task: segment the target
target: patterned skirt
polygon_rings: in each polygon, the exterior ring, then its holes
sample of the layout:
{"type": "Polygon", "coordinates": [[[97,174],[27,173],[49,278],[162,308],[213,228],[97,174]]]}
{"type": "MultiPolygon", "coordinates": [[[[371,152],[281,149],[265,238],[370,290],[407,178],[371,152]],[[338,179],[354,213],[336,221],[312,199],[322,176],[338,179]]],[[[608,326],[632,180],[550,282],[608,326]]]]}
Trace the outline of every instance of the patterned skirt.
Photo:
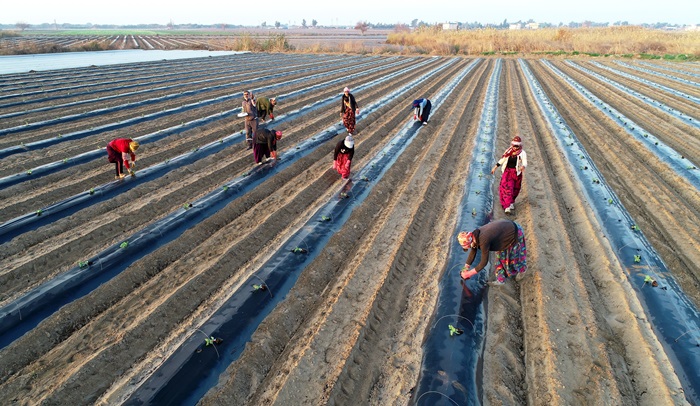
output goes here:
{"type": "Polygon", "coordinates": [[[346,128],[348,133],[354,135],[355,131],[355,127],[356,121],[355,112],[349,109],[346,109],[343,115],[343,124],[346,128]]]}
{"type": "Polygon", "coordinates": [[[526,245],[523,231],[520,225],[516,223],[517,227],[517,240],[512,246],[502,251],[496,253],[496,257],[495,274],[496,278],[499,283],[504,283],[506,278],[517,275],[517,274],[526,272],[527,268],[526,259],[526,245]]]}
{"type": "Polygon", "coordinates": [[[515,168],[506,168],[501,178],[499,189],[500,202],[504,210],[514,203],[521,189],[522,181],[522,173],[518,176],[515,168]]]}

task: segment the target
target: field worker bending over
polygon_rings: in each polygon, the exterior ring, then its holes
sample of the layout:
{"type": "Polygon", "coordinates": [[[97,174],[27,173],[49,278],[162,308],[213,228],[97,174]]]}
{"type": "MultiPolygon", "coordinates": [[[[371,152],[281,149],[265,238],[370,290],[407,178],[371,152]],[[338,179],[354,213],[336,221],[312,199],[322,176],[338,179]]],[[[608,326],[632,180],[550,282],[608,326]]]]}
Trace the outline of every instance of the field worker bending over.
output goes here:
{"type": "Polygon", "coordinates": [[[253,138],[257,131],[258,123],[258,114],[253,94],[247,90],[243,92],[244,99],[242,103],[242,115],[244,113],[247,149],[251,149],[253,146],[253,138]]]}
{"type": "Polygon", "coordinates": [[[527,271],[526,258],[526,245],[523,231],[520,225],[510,220],[496,220],[470,232],[460,232],[457,238],[464,251],[470,250],[465,266],[461,269],[460,276],[465,280],[474,276],[488,264],[490,250],[496,252],[496,262],[494,273],[498,284],[503,284],[508,277],[514,276],[527,271]],[[481,250],[481,259],[479,264],[473,268],[469,269],[475,258],[477,250],[481,250]]]}
{"type": "Polygon", "coordinates": [[[135,176],[134,169],[136,158],[135,152],[139,147],[139,143],[129,138],[117,138],[108,143],[106,148],[109,162],[115,163],[116,173],[115,179],[119,179],[124,178],[124,166],[128,170],[131,176],[135,176]],[[129,158],[131,158],[131,167],[129,163],[129,158]]]}
{"type": "Polygon", "coordinates": [[[432,105],[429,99],[422,98],[420,99],[414,100],[412,104],[412,108],[414,108],[414,115],[413,119],[421,121],[423,125],[427,124],[431,110],[432,105]]]}
{"type": "Polygon", "coordinates": [[[356,115],[359,115],[359,108],[354,97],[350,92],[350,88],[345,87],[343,91],[343,95],[341,99],[341,110],[340,115],[342,119],[344,125],[349,135],[354,135],[355,131],[356,115]]]}
{"type": "Polygon", "coordinates": [[[349,180],[351,164],[354,154],[354,140],[352,135],[348,135],[337,143],[334,152],[334,160],[333,167],[341,176],[343,180],[349,180]]]}
{"type": "Polygon", "coordinates": [[[253,151],[254,159],[256,164],[263,164],[263,157],[267,158],[278,159],[277,152],[277,141],[282,138],[282,131],[276,131],[272,129],[259,128],[256,133],[253,145],[253,151]]]}
{"type": "Polygon", "coordinates": [[[256,107],[259,118],[264,122],[266,121],[266,117],[269,115],[270,120],[274,120],[273,110],[276,105],[276,97],[271,98],[261,97],[256,100],[256,107]]]}
{"type": "Polygon", "coordinates": [[[504,153],[501,158],[492,169],[491,174],[495,172],[496,168],[502,166],[502,175],[499,188],[499,196],[501,205],[506,214],[510,214],[515,208],[514,203],[521,190],[523,175],[527,166],[527,159],[525,151],[522,148],[522,141],[520,136],[515,136],[511,142],[510,146],[504,153]]]}

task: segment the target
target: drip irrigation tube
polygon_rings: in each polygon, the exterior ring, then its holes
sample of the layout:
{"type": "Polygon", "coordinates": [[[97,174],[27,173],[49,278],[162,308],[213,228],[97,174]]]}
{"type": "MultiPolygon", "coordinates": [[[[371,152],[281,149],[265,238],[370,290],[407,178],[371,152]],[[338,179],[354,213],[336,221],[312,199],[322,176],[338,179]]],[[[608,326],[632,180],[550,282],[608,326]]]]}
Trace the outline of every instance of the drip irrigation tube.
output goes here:
{"type": "Polygon", "coordinates": [[[559,70],[546,60],[542,60],[543,64],[549,68],[556,74],[568,82],[574,90],[588,99],[590,103],[603,112],[604,114],[624,128],[627,133],[643,144],[663,162],[673,171],[685,179],[694,187],[700,191],[700,172],[696,164],[690,161],[684,156],[673,149],[651,134],[643,130],[640,126],[606,103],[601,100],[584,87],[570,77],[559,70]]]}
{"type": "MultiPolygon", "coordinates": [[[[0,189],[48,174],[53,173],[59,168],[64,169],[74,165],[85,163],[104,156],[104,149],[95,150],[74,157],[40,166],[27,171],[0,178],[0,189]]],[[[191,121],[136,138],[140,143],[145,144],[153,142],[174,134],[178,134],[184,131],[206,124],[230,117],[239,112],[241,107],[191,121]]],[[[345,81],[351,78],[402,64],[403,60],[338,79],[332,80],[314,85],[303,89],[278,96],[281,99],[294,96],[327,86],[345,81]]],[[[326,105],[329,99],[328,98],[310,105],[276,118],[275,126],[284,121],[283,117],[293,117],[301,111],[307,113],[326,105]]],[[[369,82],[369,84],[376,84],[417,68],[430,62],[424,61],[417,64],[385,76],[381,79],[369,82]]],[[[82,138],[92,134],[94,130],[85,130],[69,134],[68,136],[75,136],[75,138],[82,138]]],[[[280,86],[279,84],[257,89],[255,91],[270,91],[280,86]]]]}
{"type": "MultiPolygon", "coordinates": [[[[648,105],[653,107],[678,119],[688,125],[700,129],[700,122],[692,117],[685,114],[663,103],[648,97],[613,80],[590,70],[584,67],[567,60],[567,64],[579,70],[597,78],[602,81],[608,83],[618,89],[634,97],[648,105]]],[[[607,67],[596,62],[592,62],[592,64],[604,69],[607,67]]]]}
{"type": "MultiPolygon", "coordinates": [[[[255,167],[249,172],[225,184],[221,188],[151,224],[125,240],[86,260],[57,277],[27,292],[14,301],[0,307],[0,349],[4,347],[38,324],[42,320],[52,314],[61,306],[83,296],[100,284],[110,279],[139,259],[180,236],[184,231],[219,211],[223,207],[263,182],[271,172],[280,171],[308,154],[318,146],[331,139],[344,129],[341,121],[311,138],[301,142],[295,147],[284,151],[283,159],[274,163],[255,167]]],[[[453,59],[431,72],[405,85],[365,108],[359,119],[365,114],[370,114],[389,102],[408,92],[411,88],[428,79],[436,73],[455,63],[458,59],[453,59]]]]}
{"type": "Polygon", "coordinates": [[[519,60],[531,90],[550,128],[555,135],[558,146],[568,158],[569,163],[596,215],[601,227],[614,250],[622,268],[648,316],[651,325],[675,369],[688,402],[700,405],[700,313],[680,287],[670,271],[641,231],[635,225],[634,221],[605,180],[582,145],[550,101],[534,76],[523,61],[519,60]],[[652,287],[649,280],[655,280],[660,285],[656,288],[652,287]]]}
{"type": "MultiPolygon", "coordinates": [[[[109,199],[119,191],[124,191],[163,175],[170,171],[192,163],[197,160],[216,153],[229,146],[242,141],[244,133],[240,132],[229,136],[201,147],[196,148],[189,152],[139,171],[137,178],[130,178],[122,182],[111,182],[74,196],[34,212],[28,213],[0,224],[0,243],[6,242],[17,236],[67,216],[79,210],[89,206],[109,199]]],[[[204,123],[232,115],[237,109],[225,114],[219,114],[185,124],[181,127],[175,127],[154,133],[150,135],[138,138],[139,142],[147,140],[151,142],[180,131],[195,127],[204,123]]],[[[277,117],[274,125],[278,125],[293,118],[301,113],[308,114],[337,101],[337,96],[333,95],[324,99],[277,117]]],[[[431,61],[425,61],[356,87],[356,93],[369,88],[429,63],[431,61]]],[[[18,174],[7,178],[0,179],[0,188],[5,183],[18,183],[27,176],[23,174],[18,174]]],[[[86,155],[93,159],[104,155],[103,149],[80,155],[80,160],[88,160],[86,155]]],[[[52,167],[65,166],[73,162],[68,160],[47,165],[41,168],[45,172],[49,172],[52,167]]],[[[306,92],[328,84],[324,83],[280,96],[289,97],[297,93],[306,92]]]]}
{"type": "MultiPolygon", "coordinates": [[[[459,405],[480,404],[480,366],[482,362],[486,317],[483,302],[488,271],[479,272],[478,277],[462,282],[459,272],[465,261],[465,253],[454,238],[449,250],[447,264],[439,283],[439,295],[435,311],[432,316],[423,346],[423,357],[417,385],[411,400],[414,405],[434,405],[448,397],[459,405]],[[449,325],[464,332],[458,335],[452,335],[449,325]]],[[[489,173],[494,155],[498,113],[499,88],[502,60],[498,58],[487,87],[487,92],[479,123],[463,197],[460,208],[455,236],[461,231],[471,231],[488,222],[492,215],[493,200],[492,189],[493,176],[489,173]]],[[[474,260],[478,263],[481,252],[474,260]]]]}
{"type": "MultiPolygon", "coordinates": [[[[213,352],[204,347],[202,352],[196,352],[203,342],[201,335],[191,334],[179,347],[126,401],[126,405],[157,404],[194,404],[211,388],[217,383],[219,376],[240,354],[259,324],[285,296],[294,285],[300,273],[322,250],[332,235],[340,229],[354,209],[358,207],[401,153],[415,138],[422,126],[411,121],[405,125],[389,143],[370,160],[366,166],[353,176],[360,181],[348,183],[349,188],[342,188],[348,197],[329,201],[314,214],[311,219],[287,240],[279,251],[275,252],[267,262],[241,285],[248,288],[262,279],[275,296],[242,288],[233,293],[226,303],[215,312],[198,330],[210,337],[222,338],[223,342],[219,346],[221,351],[213,352]],[[297,247],[304,248],[307,252],[301,254],[292,252],[297,247]],[[328,217],[333,221],[322,221],[328,217]]],[[[435,100],[444,100],[480,60],[475,60],[464,69],[435,95],[435,100]]],[[[402,90],[392,93],[397,96],[406,92],[402,90]]],[[[436,112],[441,106],[437,101],[434,105],[436,112]]]]}
{"type": "MultiPolygon", "coordinates": [[[[151,105],[165,101],[194,95],[210,91],[231,88],[238,88],[246,84],[284,77],[290,75],[290,71],[231,83],[177,93],[135,102],[93,110],[89,112],[70,115],[8,128],[0,129],[0,136],[22,132],[73,121],[143,106],[151,105]]],[[[151,119],[198,107],[206,106],[215,103],[229,100],[240,97],[237,92],[232,95],[222,96],[166,110],[162,112],[150,114],[143,117],[124,121],[119,124],[127,123],[134,124],[151,119]]],[[[354,66],[292,80],[268,87],[277,87],[288,84],[340,73],[374,64],[377,62],[369,62],[364,64],[354,66]]],[[[303,68],[293,73],[297,74],[318,70],[325,67],[303,68]]],[[[8,155],[6,151],[16,151],[11,148],[0,150],[0,158],[8,155]]],[[[25,149],[20,148],[19,152],[30,149],[30,145],[41,144],[42,140],[36,143],[26,144],[25,149]]],[[[45,141],[50,145],[56,142],[57,137],[45,141]]],[[[107,126],[97,127],[104,131],[107,126]]],[[[78,104],[82,102],[74,102],[78,104]]]]}

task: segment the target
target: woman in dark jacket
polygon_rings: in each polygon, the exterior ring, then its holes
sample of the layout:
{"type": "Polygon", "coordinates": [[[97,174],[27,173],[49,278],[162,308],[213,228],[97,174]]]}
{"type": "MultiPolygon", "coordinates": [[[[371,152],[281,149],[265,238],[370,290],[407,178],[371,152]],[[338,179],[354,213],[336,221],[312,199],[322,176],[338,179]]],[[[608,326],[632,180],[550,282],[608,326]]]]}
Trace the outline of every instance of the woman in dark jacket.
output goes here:
{"type": "Polygon", "coordinates": [[[350,92],[349,88],[345,86],[343,95],[341,101],[341,110],[340,115],[349,135],[354,135],[355,131],[355,127],[356,117],[359,113],[359,109],[354,97],[350,92]]]}

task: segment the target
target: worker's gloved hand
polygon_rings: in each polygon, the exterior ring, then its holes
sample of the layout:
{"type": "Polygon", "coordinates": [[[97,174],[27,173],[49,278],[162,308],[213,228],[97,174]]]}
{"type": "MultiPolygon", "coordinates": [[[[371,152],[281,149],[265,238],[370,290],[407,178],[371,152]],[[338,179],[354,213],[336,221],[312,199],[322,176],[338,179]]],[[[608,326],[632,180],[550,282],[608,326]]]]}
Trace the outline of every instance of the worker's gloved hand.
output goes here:
{"type": "Polygon", "coordinates": [[[270,120],[274,120],[274,118],[273,114],[270,114],[270,120]]]}
{"type": "Polygon", "coordinates": [[[135,161],[132,161],[130,165],[133,169],[135,166],[135,161]]]}
{"type": "Polygon", "coordinates": [[[413,119],[414,121],[417,120],[417,116],[415,113],[413,119]]]}

